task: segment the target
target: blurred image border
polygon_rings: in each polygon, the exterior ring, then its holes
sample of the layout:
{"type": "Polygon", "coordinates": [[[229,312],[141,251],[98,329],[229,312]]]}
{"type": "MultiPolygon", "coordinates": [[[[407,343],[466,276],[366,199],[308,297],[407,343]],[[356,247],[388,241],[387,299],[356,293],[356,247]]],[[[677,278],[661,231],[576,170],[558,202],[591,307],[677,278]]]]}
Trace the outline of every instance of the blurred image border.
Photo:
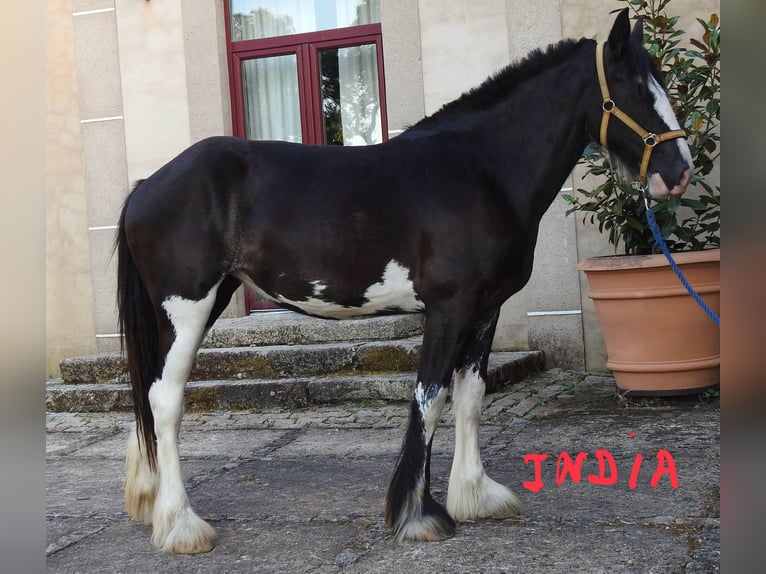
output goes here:
{"type": "Polygon", "coordinates": [[[43,572],[45,567],[45,373],[44,368],[45,244],[45,2],[33,0],[26,2],[4,3],[0,27],[0,69],[2,76],[0,95],[0,191],[2,198],[0,209],[0,244],[3,266],[0,295],[0,436],[0,553],[4,572],[43,572]]]}

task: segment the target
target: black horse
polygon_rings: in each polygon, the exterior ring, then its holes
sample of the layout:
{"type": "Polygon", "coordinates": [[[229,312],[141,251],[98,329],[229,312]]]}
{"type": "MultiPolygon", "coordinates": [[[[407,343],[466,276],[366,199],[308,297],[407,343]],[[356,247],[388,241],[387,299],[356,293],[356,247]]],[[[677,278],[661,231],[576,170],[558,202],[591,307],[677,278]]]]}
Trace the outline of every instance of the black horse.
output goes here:
{"type": "Polygon", "coordinates": [[[530,277],[539,222],[590,140],[600,140],[619,161],[636,173],[643,160],[648,189],[654,197],[683,193],[691,177],[691,158],[658,75],[643,47],[640,23],[631,32],[627,9],[619,14],[606,43],[568,40],[530,54],[386,143],[365,147],[316,146],[215,137],[196,143],[135,187],[123,206],[117,239],[119,320],[124,339],[137,423],[128,446],[125,497],[129,516],[153,525],[152,543],[162,551],[187,553],[211,550],[215,531],[191,510],[181,475],[177,443],[185,387],[200,342],[241,283],[286,307],[320,317],[335,318],[399,312],[424,312],[426,318],[421,357],[406,436],[387,492],[385,520],[400,539],[437,540],[454,535],[456,521],[518,513],[521,503],[510,490],[487,477],[480,458],[478,432],[490,348],[502,303],[523,287],[530,277]],[[453,378],[456,444],[445,509],[429,493],[429,469],[432,438],[453,378]],[[603,83],[611,93],[601,96],[597,59],[605,71],[603,83]]]}

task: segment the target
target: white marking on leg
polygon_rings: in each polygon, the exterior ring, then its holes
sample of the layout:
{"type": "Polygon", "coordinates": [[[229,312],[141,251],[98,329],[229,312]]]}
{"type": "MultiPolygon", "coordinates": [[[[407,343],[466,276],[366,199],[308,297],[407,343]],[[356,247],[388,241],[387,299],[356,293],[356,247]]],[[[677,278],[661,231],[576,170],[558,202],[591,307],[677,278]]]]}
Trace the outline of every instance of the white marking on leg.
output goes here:
{"type": "MultiPolygon", "coordinates": [[[[432,541],[443,539],[448,536],[443,533],[444,527],[435,516],[425,515],[423,511],[423,497],[425,493],[425,468],[421,468],[415,488],[406,501],[399,516],[395,529],[399,540],[409,540],[432,541]]],[[[423,440],[426,447],[433,436],[440,419],[444,404],[448,393],[446,387],[440,387],[434,392],[435,387],[425,387],[422,382],[418,382],[414,395],[417,404],[423,421],[423,440]]]]}
{"type": "Polygon", "coordinates": [[[175,338],[166,357],[161,378],[154,382],[149,392],[149,398],[153,414],[157,439],[157,465],[159,476],[159,486],[152,519],[153,527],[152,541],[160,551],[180,553],[194,553],[210,551],[213,546],[214,530],[191,509],[182,479],[177,442],[180,423],[183,412],[183,396],[185,383],[188,379],[197,350],[204,334],[204,329],[214,304],[219,283],[202,299],[195,301],[176,296],[170,297],[161,304],[175,330],[175,338]]]}
{"type": "Polygon", "coordinates": [[[439,387],[435,394],[432,387],[426,388],[422,382],[418,382],[414,395],[415,399],[418,404],[424,425],[424,441],[426,446],[431,439],[439,422],[445,401],[447,397],[447,387],[439,387]]]}
{"type": "Polygon", "coordinates": [[[487,476],[480,457],[479,438],[479,428],[482,405],[485,391],[485,383],[479,374],[479,367],[475,365],[469,368],[456,373],[453,391],[453,406],[455,417],[455,452],[449,482],[446,508],[454,520],[462,521],[483,517],[502,518],[517,514],[521,507],[520,501],[512,491],[487,476]]]}
{"type": "Polygon", "coordinates": [[[143,443],[143,438],[139,435],[134,427],[129,433],[126,461],[127,472],[124,490],[126,511],[130,517],[151,526],[154,503],[159,484],[159,478],[157,473],[151,470],[148,459],[146,447],[143,443]]]}

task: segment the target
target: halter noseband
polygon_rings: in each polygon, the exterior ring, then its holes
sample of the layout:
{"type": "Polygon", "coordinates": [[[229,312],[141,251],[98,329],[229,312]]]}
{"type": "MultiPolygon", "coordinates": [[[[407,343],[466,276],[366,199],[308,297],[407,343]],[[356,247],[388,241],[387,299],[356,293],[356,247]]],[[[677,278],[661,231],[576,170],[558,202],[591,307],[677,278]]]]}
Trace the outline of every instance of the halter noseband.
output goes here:
{"type": "Polygon", "coordinates": [[[654,147],[659,143],[668,140],[687,136],[683,129],[672,130],[658,135],[644,129],[617,106],[610,96],[604,69],[604,42],[599,42],[596,49],[596,59],[598,76],[602,98],[602,108],[603,112],[600,130],[600,142],[602,146],[607,147],[607,130],[610,117],[614,115],[628,127],[640,136],[645,144],[645,148],[640,166],[639,175],[641,182],[645,184],[649,161],[654,147]]]}

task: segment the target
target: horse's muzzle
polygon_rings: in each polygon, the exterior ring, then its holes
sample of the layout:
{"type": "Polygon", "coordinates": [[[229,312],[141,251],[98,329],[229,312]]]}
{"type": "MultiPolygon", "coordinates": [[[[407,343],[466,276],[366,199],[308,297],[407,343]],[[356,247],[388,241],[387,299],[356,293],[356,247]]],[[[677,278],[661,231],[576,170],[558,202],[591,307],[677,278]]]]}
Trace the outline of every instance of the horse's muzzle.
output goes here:
{"type": "Polygon", "coordinates": [[[671,195],[682,195],[686,190],[692,178],[693,172],[692,168],[687,168],[681,175],[677,184],[670,189],[660,173],[654,173],[649,177],[648,186],[649,193],[653,199],[664,199],[671,195]]]}

